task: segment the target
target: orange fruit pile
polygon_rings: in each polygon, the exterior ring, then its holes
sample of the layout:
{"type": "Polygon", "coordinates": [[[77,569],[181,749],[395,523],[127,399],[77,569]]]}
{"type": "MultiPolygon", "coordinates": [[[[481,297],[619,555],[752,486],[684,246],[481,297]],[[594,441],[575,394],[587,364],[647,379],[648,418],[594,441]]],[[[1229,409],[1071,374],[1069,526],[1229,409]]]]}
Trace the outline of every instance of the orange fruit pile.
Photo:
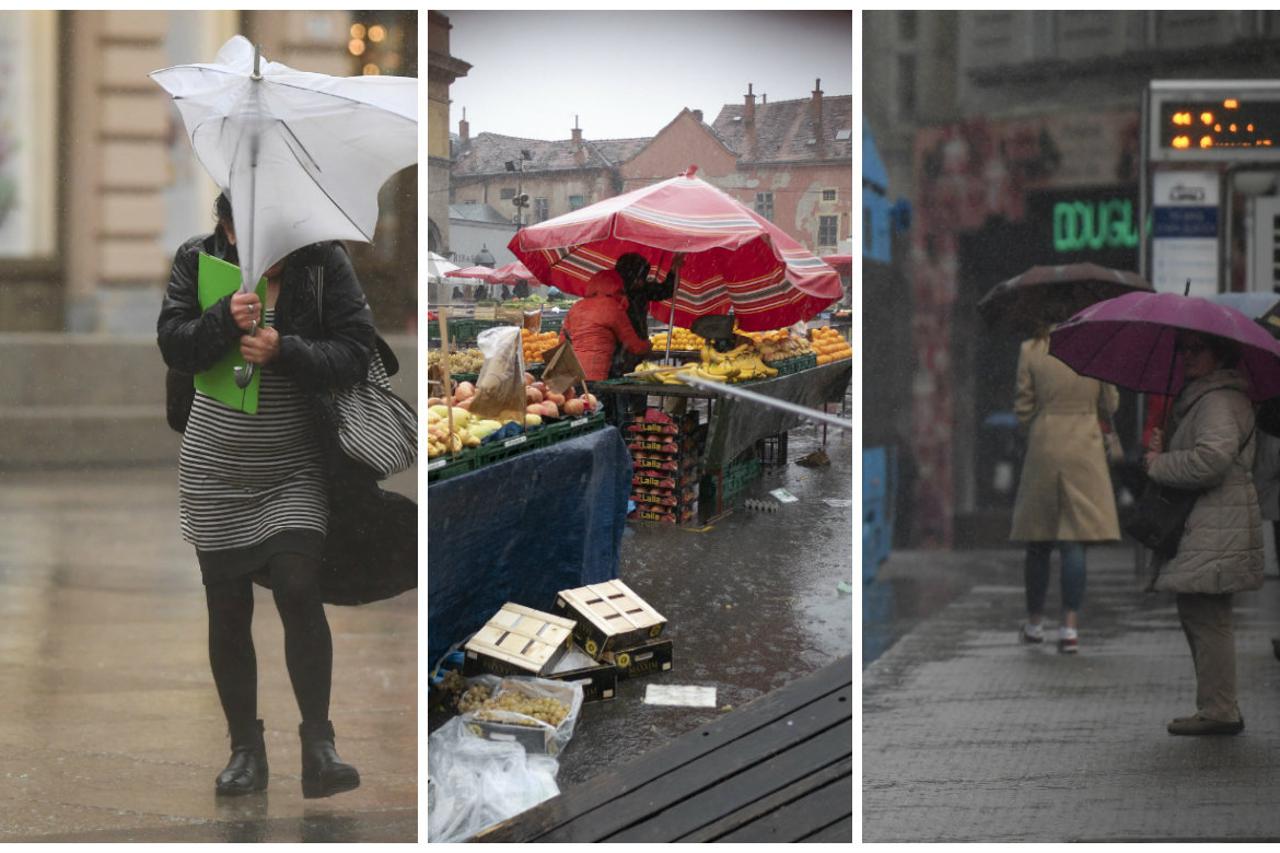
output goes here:
{"type": "Polygon", "coordinates": [[[819,327],[811,330],[810,334],[812,348],[817,354],[817,360],[819,365],[852,357],[852,349],[850,343],[844,339],[840,333],[831,327],[819,327]]]}
{"type": "Polygon", "coordinates": [[[525,364],[543,362],[542,355],[545,351],[554,347],[559,343],[559,333],[554,331],[535,333],[531,332],[527,329],[521,329],[523,353],[525,364]]]}

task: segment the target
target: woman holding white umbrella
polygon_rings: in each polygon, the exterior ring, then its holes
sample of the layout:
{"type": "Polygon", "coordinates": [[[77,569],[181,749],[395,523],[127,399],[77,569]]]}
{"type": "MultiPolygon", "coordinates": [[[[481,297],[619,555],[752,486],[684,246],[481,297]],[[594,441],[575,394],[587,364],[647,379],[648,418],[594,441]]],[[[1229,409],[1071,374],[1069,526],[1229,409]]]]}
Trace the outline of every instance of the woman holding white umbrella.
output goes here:
{"type": "Polygon", "coordinates": [[[254,574],[267,575],[284,628],[287,667],[302,718],[303,790],[306,797],[325,796],[359,786],[358,771],[338,759],[329,709],[333,657],[332,641],[321,598],[319,575],[328,519],[328,481],[309,394],[350,384],[366,376],[376,336],[371,313],[344,249],[336,242],[304,247],[268,269],[267,305],[260,305],[256,294],[235,293],[202,312],[197,295],[197,259],[201,252],[235,263],[237,242],[230,204],[223,194],[217,204],[218,227],[213,234],[188,240],[177,252],[158,324],[159,343],[167,365],[191,374],[207,370],[232,347],[263,370],[256,416],[224,406],[202,392],[195,395],[182,444],[179,475],[181,525],[184,538],[195,546],[207,597],[210,666],[231,735],[232,757],[215,784],[220,796],[265,791],[268,773],[262,722],[257,716],[257,668],[251,630],[254,574]]]}

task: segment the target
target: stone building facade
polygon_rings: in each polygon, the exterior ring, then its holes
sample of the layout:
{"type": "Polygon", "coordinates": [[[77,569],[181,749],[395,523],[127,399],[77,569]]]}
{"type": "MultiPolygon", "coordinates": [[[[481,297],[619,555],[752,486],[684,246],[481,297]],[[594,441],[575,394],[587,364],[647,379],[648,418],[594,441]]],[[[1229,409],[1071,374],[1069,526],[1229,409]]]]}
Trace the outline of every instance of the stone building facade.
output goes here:
{"type": "Polygon", "coordinates": [[[450,254],[449,223],[450,177],[452,164],[449,127],[449,89],[454,80],[466,75],[471,65],[451,55],[449,44],[450,22],[445,14],[435,11],[428,11],[428,106],[427,127],[428,179],[428,242],[430,251],[446,255],[450,254]]]}
{"type": "MultiPolygon", "coordinates": [[[[147,72],[174,64],[209,60],[228,37],[240,32],[261,45],[267,58],[310,71],[347,76],[376,61],[381,72],[416,76],[416,14],[403,12],[376,18],[352,12],[107,11],[3,12],[5,29],[32,34],[29,74],[6,77],[11,86],[37,87],[33,99],[53,105],[48,121],[21,129],[30,134],[19,143],[55,152],[46,173],[28,170],[16,178],[21,191],[56,198],[46,247],[0,254],[0,331],[63,331],[150,335],[175,246],[188,236],[212,229],[212,204],[216,189],[196,160],[171,101],[147,76],[147,72]],[[381,23],[378,43],[354,34],[381,23]]],[[[409,169],[383,197],[384,219],[379,223],[380,247],[351,247],[372,303],[393,331],[405,324],[416,286],[416,178],[409,169]]]]}

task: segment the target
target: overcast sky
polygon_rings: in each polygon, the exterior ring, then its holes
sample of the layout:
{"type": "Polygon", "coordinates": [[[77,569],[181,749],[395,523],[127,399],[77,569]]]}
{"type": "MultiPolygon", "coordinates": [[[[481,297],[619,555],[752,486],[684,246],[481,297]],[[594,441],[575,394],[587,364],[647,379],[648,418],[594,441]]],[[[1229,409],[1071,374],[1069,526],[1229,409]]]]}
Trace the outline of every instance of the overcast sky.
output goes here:
{"type": "Polygon", "coordinates": [[[576,114],[586,139],[651,137],[686,107],[703,110],[705,122],[711,123],[724,104],[741,104],[750,81],[759,105],[763,93],[772,101],[809,97],[817,77],[826,96],[852,95],[852,13],[848,11],[734,12],[445,11],[451,21],[450,53],[473,67],[451,86],[450,130],[456,134],[464,106],[472,137],[484,131],[545,140],[569,139],[576,114]]]}

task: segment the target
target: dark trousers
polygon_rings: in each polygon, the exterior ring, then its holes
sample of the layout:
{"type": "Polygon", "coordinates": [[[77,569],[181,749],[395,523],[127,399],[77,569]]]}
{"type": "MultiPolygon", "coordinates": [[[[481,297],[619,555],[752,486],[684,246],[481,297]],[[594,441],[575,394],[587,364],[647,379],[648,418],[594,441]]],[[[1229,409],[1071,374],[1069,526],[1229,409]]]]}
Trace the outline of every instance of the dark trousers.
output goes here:
{"type": "Polygon", "coordinates": [[[1043,614],[1050,576],[1050,560],[1053,548],[1057,545],[1061,558],[1061,586],[1062,604],[1065,611],[1078,612],[1081,608],[1085,590],[1086,572],[1085,545],[1079,542],[1059,542],[1048,541],[1027,543],[1024,573],[1027,613],[1034,616],[1043,614]]]}

